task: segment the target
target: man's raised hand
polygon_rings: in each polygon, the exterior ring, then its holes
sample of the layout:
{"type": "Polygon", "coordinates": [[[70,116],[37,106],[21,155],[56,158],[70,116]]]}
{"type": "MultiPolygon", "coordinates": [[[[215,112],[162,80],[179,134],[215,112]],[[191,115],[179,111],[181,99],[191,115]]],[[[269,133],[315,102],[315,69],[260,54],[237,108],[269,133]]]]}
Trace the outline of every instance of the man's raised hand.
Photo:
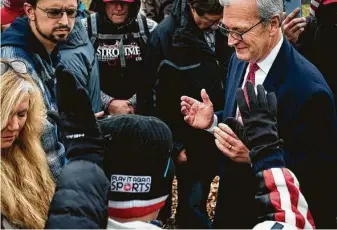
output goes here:
{"type": "Polygon", "coordinates": [[[202,102],[199,101],[193,98],[186,96],[182,96],[181,99],[181,112],[182,112],[184,116],[184,120],[191,126],[195,128],[201,129],[205,129],[210,128],[213,122],[214,116],[214,112],[213,105],[205,89],[201,89],[201,94],[202,102]]]}

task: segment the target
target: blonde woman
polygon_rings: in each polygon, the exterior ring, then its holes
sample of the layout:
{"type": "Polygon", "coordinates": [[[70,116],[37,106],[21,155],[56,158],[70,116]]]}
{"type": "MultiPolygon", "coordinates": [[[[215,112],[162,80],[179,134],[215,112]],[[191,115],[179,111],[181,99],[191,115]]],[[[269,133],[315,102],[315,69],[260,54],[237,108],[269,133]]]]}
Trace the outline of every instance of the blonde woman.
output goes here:
{"type": "Polygon", "coordinates": [[[49,206],[53,195],[55,186],[48,166],[45,153],[42,148],[40,138],[46,116],[43,100],[39,89],[31,78],[27,73],[27,68],[24,62],[20,61],[10,61],[0,60],[1,68],[1,81],[0,85],[1,99],[1,228],[44,228],[45,223],[48,213],[49,206]]]}

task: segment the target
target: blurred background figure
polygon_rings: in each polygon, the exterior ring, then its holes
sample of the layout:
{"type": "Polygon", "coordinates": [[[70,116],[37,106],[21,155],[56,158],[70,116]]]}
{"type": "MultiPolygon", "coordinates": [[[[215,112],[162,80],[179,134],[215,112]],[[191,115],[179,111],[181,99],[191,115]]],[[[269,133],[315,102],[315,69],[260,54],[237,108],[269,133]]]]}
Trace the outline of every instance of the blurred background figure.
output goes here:
{"type": "Polygon", "coordinates": [[[318,68],[324,77],[334,95],[335,101],[337,97],[337,69],[335,66],[336,62],[337,46],[337,0],[311,0],[310,9],[310,15],[304,19],[305,23],[303,23],[303,18],[296,18],[297,12],[295,11],[288,15],[282,24],[286,38],[293,43],[299,52],[318,68]]]}
{"type": "Polygon", "coordinates": [[[1,31],[3,31],[8,28],[13,21],[18,17],[25,15],[25,13],[23,9],[23,5],[25,1],[26,0],[3,0],[2,2],[2,6],[0,14],[1,14],[1,31]]]}
{"type": "Polygon", "coordinates": [[[167,16],[171,14],[172,7],[174,0],[141,0],[141,8],[147,17],[159,23],[167,16]]]}
{"type": "Polygon", "coordinates": [[[45,153],[42,148],[40,139],[43,127],[46,120],[45,108],[41,94],[39,89],[34,82],[32,77],[27,74],[27,68],[24,62],[14,60],[10,62],[1,59],[1,79],[0,83],[1,99],[1,228],[24,228],[39,229],[43,228],[46,220],[51,199],[54,192],[54,182],[48,166],[45,153]]]}

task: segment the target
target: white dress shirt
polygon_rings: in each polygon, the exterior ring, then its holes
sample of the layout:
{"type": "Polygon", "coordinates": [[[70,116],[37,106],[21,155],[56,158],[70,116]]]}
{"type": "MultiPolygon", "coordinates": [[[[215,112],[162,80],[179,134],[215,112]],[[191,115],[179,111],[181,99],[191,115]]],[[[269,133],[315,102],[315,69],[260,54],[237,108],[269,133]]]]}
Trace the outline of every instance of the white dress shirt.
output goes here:
{"type": "MultiPolygon", "coordinates": [[[[283,42],[283,37],[282,35],[280,40],[265,59],[257,63],[258,64],[259,68],[255,73],[255,91],[257,85],[260,84],[262,85],[264,81],[267,76],[272,65],[276,58],[277,54],[278,54],[283,42]]],[[[214,128],[216,127],[218,123],[218,119],[216,115],[214,113],[214,121],[212,125],[209,129],[204,129],[207,131],[212,133],[214,132],[214,128]]],[[[246,81],[247,75],[248,77],[249,68],[250,64],[249,64],[246,69],[246,70],[242,86],[241,87],[243,88],[246,81]]],[[[238,113],[238,109],[237,107],[236,116],[237,118],[238,113]]]]}

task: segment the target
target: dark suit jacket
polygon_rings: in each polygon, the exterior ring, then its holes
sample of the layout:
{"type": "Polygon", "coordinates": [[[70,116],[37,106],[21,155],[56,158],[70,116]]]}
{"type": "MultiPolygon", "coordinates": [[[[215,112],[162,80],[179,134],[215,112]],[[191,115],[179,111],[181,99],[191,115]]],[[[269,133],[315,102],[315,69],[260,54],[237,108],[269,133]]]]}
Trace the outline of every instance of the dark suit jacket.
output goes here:
{"type": "MultiPolygon", "coordinates": [[[[336,175],[337,137],[337,122],[334,104],[333,95],[320,72],[308,61],[295,50],[285,38],[282,46],[263,84],[267,92],[275,92],[278,102],[278,120],[279,136],[284,139],[284,155],[287,167],[291,169],[299,179],[301,187],[315,221],[317,228],[325,228],[332,227],[335,222],[337,204],[336,199],[337,192],[336,187],[337,179],[336,175]]],[[[255,192],[251,189],[254,182],[249,165],[236,163],[225,157],[221,178],[214,227],[219,228],[249,228],[254,224],[256,211],[251,207],[255,192]]],[[[220,122],[227,117],[234,117],[237,106],[235,99],[236,89],[241,86],[248,63],[240,60],[234,54],[230,64],[225,93],[225,109],[217,114],[220,122]]]]}

